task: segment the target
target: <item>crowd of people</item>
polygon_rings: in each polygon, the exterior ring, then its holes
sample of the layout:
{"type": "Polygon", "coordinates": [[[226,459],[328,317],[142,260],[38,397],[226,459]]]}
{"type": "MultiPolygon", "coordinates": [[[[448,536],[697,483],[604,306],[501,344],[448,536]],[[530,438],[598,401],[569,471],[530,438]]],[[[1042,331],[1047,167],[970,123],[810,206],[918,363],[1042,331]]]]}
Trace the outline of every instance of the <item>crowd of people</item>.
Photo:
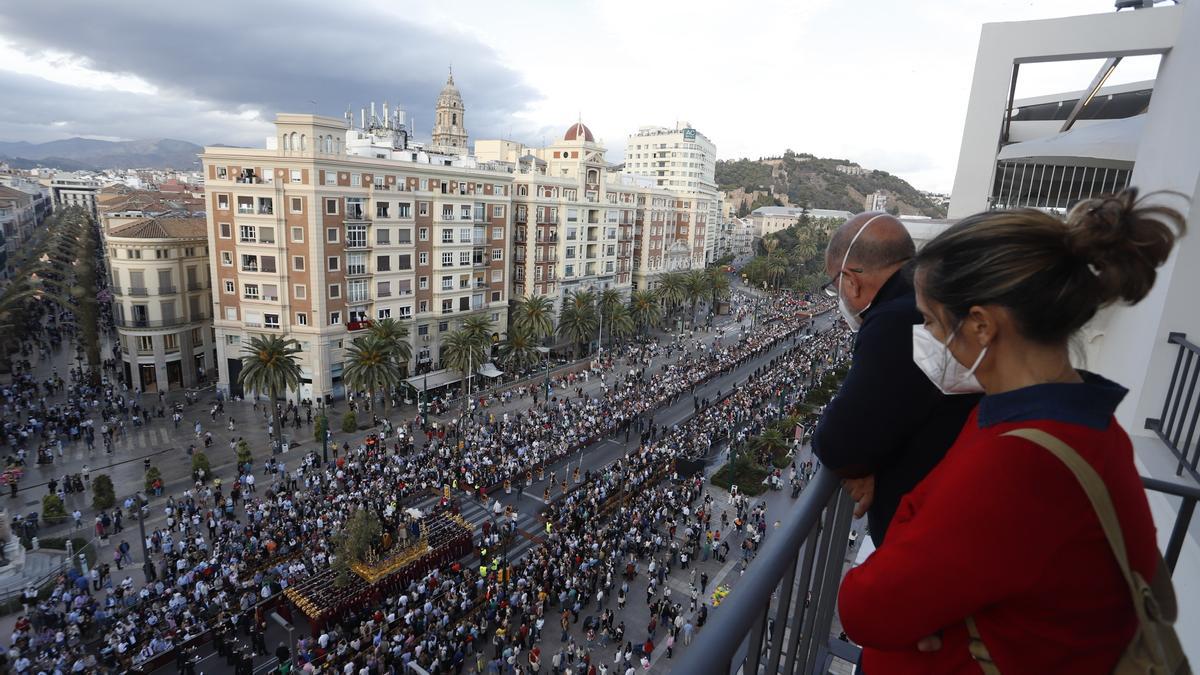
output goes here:
{"type": "MultiPolygon", "coordinates": [[[[265,630],[261,601],[331,565],[333,535],[356,509],[370,509],[392,528],[404,522],[406,501],[442,485],[483,490],[550,464],[597,437],[637,429],[644,441],[639,451],[601,474],[589,475],[563,503],[550,512],[546,543],[515,569],[513,595],[505,595],[495,575],[480,578],[466,568],[436,572],[361,621],[296,645],[295,659],[312,669],[333,657],[344,662],[383,657],[382,650],[439,667],[467,658],[490,628],[512,625],[499,654],[532,645],[531,626],[566,598],[573,607],[584,587],[592,598],[601,578],[611,596],[615,558],[560,571],[561,554],[574,549],[581,560],[601,539],[577,535],[580,510],[597,509],[612,494],[610,486],[652,480],[649,472],[669,458],[704,455],[730,424],[756,419],[768,373],[792,372],[790,362],[806,352],[797,347],[804,305],[793,295],[758,300],[736,294],[735,312],[758,311],[761,325],[746,336],[684,337],[695,344],[644,344],[596,362],[590,372],[555,379],[550,399],[535,400],[525,412],[497,415],[481,410],[451,426],[424,427],[420,418],[393,426],[388,422],[373,442],[344,447],[324,466],[317,454],[238,467],[238,478],[227,485],[201,482],[166,500],[164,525],[146,531],[149,582],[137,588],[129,573],[118,579],[131,561],[129,541],[114,545],[111,562],[99,562],[89,576],[69,572],[43,601],[31,597],[13,635],[9,663],[28,669],[85,670],[93,666],[129,669],[214,626],[230,626],[254,636],[265,630]],[[711,401],[694,398],[698,414],[684,425],[664,429],[652,421],[655,409],[687,395],[696,386],[790,340],[791,350],[755,373],[755,385],[711,401]],[[401,641],[363,643],[364,632],[397,623],[401,641]],[[570,389],[576,377],[602,377],[601,395],[591,397],[570,389]],[[449,633],[427,630],[431,621],[444,624],[470,610],[476,613],[449,633]]],[[[640,541],[669,517],[687,521],[706,509],[691,510],[703,487],[692,478],[659,486],[657,474],[635,504],[624,504],[615,512],[625,519],[634,510],[644,531],[623,552],[649,558],[687,547],[693,557],[714,555],[721,542],[692,522],[670,528],[693,536],[651,552],[640,541]]],[[[99,391],[75,380],[69,402],[54,407],[16,387],[5,400],[15,412],[36,410],[70,438],[73,426],[86,427],[91,414],[99,414],[104,438],[119,434],[125,420],[143,411],[138,398],[106,387],[99,391]]],[[[116,537],[122,528],[119,508],[114,522],[106,513],[96,533],[116,537]]],[[[592,628],[612,640],[618,628],[609,620],[592,628]]],[[[739,504],[738,522],[754,528],[745,505],[739,504]]],[[[663,616],[673,621],[680,609],[664,603],[663,616]]],[[[543,389],[531,386],[522,393],[533,400],[543,389]]],[[[138,518],[136,503],[127,503],[128,518],[138,518]]]]}

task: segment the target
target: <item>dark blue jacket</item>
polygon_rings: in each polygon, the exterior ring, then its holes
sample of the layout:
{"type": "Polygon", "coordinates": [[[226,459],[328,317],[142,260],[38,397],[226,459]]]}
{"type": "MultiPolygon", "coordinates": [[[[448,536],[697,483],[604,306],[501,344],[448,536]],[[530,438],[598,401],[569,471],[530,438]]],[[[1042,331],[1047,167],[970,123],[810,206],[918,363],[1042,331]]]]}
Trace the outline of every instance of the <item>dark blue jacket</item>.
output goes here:
{"type": "Polygon", "coordinates": [[[845,478],[875,475],[874,500],[868,512],[870,534],[876,546],[880,545],[901,498],[920,482],[941,459],[953,443],[980,397],[976,395],[943,395],[913,361],[912,327],[924,321],[915,304],[915,294],[906,269],[901,269],[881,287],[870,307],[862,314],[863,323],[855,339],[852,364],[835,398],[826,406],[813,437],[813,449],[823,464],[845,478]]]}

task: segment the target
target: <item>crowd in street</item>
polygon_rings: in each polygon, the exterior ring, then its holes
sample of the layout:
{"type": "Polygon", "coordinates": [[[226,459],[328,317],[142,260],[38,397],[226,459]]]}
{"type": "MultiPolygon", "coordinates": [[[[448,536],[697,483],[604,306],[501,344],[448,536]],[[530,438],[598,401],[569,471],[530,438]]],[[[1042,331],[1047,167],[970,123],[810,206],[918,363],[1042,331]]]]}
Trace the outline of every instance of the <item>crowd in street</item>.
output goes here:
{"type": "MultiPolygon", "coordinates": [[[[533,644],[549,611],[584,607],[600,592],[612,597],[628,562],[634,573],[661,575],[681,558],[728,554],[730,529],[713,527],[714,505],[696,478],[651,474],[671,459],[706,454],[730,424],[747,426],[771,411],[763,395],[780,373],[799,374],[815,366],[797,346],[757,372],[752,385],[711,401],[693,398],[698,414],[683,425],[665,428],[653,423],[654,410],[687,395],[695,386],[785,341],[799,341],[801,302],[792,296],[760,301],[735,294],[735,311],[746,312],[757,302],[760,326],[739,341],[726,336],[683,338],[694,344],[647,344],[596,362],[584,378],[602,377],[604,384],[598,397],[570,391],[571,379],[557,379],[552,394],[519,413],[497,415],[480,410],[454,427],[423,427],[420,418],[394,426],[387,422],[372,442],[334,449],[334,461],[323,464],[316,453],[240,466],[238,479],[225,486],[201,481],[151,508],[164,509],[165,524],[147,531],[144,546],[149,553],[148,584],[135,585],[128,569],[134,551],[122,534],[121,510],[97,523],[97,532],[112,541],[111,560],[98,561],[89,576],[69,572],[44,601],[31,597],[10,643],[9,662],[21,672],[85,670],[95,664],[123,670],[165,651],[212,626],[223,624],[257,637],[266,629],[257,604],[331,564],[333,536],[356,509],[371,509],[391,529],[403,524],[406,501],[441,485],[483,489],[516,479],[600,436],[635,430],[643,436],[640,450],[602,472],[581,478],[581,485],[549,512],[546,542],[516,568],[510,595],[505,595],[495,573],[483,578],[464,569],[436,573],[378,609],[317,640],[301,642],[294,657],[312,669],[326,660],[415,659],[438,668],[482,654],[480,640],[492,628],[501,660],[533,644]],[[579,527],[619,493],[634,498],[611,511],[611,538],[579,527]],[[445,626],[468,610],[476,612],[450,632],[426,630],[432,621],[445,626]],[[619,554],[600,546],[601,541],[622,541],[619,554]],[[387,623],[394,635],[385,645],[378,629],[387,623]],[[647,488],[634,494],[621,489],[644,482],[647,488]],[[622,358],[628,371],[615,375],[622,358]]],[[[144,411],[137,398],[111,388],[93,390],[81,383],[64,384],[74,393],[54,417],[42,398],[15,386],[4,400],[16,412],[38,412],[70,439],[72,426],[88,427],[82,417],[98,410],[102,436],[112,436],[125,418],[144,411]]],[[[766,528],[747,502],[734,504],[738,528],[760,539],[766,528]]],[[[659,601],[655,608],[664,621],[678,622],[682,606],[708,612],[692,603],[659,601]]],[[[593,630],[617,644],[624,635],[609,610],[593,630]]],[[[126,529],[138,506],[127,501],[126,529]]]]}

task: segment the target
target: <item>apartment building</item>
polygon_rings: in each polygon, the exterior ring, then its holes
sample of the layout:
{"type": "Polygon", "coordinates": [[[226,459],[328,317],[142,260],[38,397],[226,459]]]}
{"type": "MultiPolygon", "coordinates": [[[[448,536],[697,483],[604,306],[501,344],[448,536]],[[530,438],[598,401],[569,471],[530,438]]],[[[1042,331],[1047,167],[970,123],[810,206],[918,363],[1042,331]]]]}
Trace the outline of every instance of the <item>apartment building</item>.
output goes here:
{"type": "Polygon", "coordinates": [[[205,218],[201,217],[142,217],[107,228],[104,239],[112,279],[113,315],[118,332],[124,379],[131,388],[152,392],[194,387],[209,380],[216,357],[212,325],[207,228],[205,218]]]}
{"type": "Polygon", "coordinates": [[[89,174],[59,173],[54,176],[50,183],[51,196],[55,207],[81,206],[95,217],[98,217],[97,202],[97,196],[103,185],[101,180],[89,174]]]}
{"type": "Polygon", "coordinates": [[[705,246],[713,244],[716,238],[706,230],[722,221],[720,199],[715,179],[716,148],[710,139],[692,127],[690,123],[684,121],[673,128],[646,126],[628,137],[623,173],[650,178],[655,186],[687,196],[684,201],[691,202],[689,220],[693,248],[701,248],[701,255],[694,265],[703,266],[715,257],[703,253],[705,246]],[[703,222],[697,220],[702,214],[703,222]]]}
{"type": "MultiPolygon", "coordinates": [[[[511,173],[464,154],[441,153],[411,142],[401,110],[387,111],[377,118],[373,105],[369,120],[364,110],[356,127],[352,120],[300,114],[278,114],[275,133],[262,149],[210,147],[203,152],[212,274],[217,286],[213,299],[220,388],[234,395],[243,394],[238,383],[243,346],[255,335],[276,334],[296,339],[301,347],[301,399],[343,395],[344,346],[376,319],[396,318],[408,325],[413,353],[410,373],[428,373],[438,385],[456,381],[459,375],[441,369],[440,339],[469,316],[482,313],[492,322],[497,339],[507,323],[511,173]]],[[[453,110],[461,127],[461,104],[453,110]]],[[[445,91],[439,100],[455,101],[445,91]]]]}
{"type": "Polygon", "coordinates": [[[545,148],[530,148],[516,142],[503,140],[476,141],[476,157],[512,167],[513,175],[513,197],[514,225],[512,270],[514,298],[540,294],[552,298],[557,306],[568,291],[616,289],[628,295],[632,283],[634,247],[634,217],[641,183],[612,170],[605,158],[605,150],[585,124],[577,123],[568,128],[562,139],[545,148]]]}

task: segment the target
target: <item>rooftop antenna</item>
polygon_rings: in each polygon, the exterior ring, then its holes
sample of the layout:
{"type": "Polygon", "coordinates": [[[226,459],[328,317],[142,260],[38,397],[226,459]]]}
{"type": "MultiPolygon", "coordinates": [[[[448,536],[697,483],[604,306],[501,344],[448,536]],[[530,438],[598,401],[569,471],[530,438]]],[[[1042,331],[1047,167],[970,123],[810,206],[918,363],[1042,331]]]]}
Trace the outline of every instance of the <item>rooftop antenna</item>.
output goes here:
{"type": "Polygon", "coordinates": [[[313,113],[314,117],[317,113],[317,101],[315,100],[309,100],[310,104],[312,105],[313,113]]]}

